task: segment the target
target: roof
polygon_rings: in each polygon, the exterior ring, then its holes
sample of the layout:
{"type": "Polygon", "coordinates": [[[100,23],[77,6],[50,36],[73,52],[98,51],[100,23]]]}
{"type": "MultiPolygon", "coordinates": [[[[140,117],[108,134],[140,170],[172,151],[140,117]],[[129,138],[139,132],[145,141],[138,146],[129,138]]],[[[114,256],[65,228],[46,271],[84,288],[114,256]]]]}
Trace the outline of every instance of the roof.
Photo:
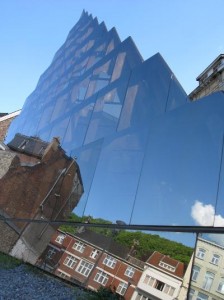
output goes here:
{"type": "Polygon", "coordinates": [[[47,147],[49,143],[43,141],[37,137],[29,137],[24,135],[18,134],[17,133],[11,142],[7,144],[10,149],[23,153],[34,156],[40,158],[43,156],[44,152],[44,151],[47,147]]]}
{"type": "Polygon", "coordinates": [[[148,258],[147,263],[148,264],[152,265],[161,270],[164,272],[164,271],[174,276],[176,276],[180,278],[183,278],[184,274],[184,263],[181,262],[163,254],[156,251],[148,258]]]}
{"type": "Polygon", "coordinates": [[[0,113],[0,118],[4,116],[8,115],[8,113],[0,113]]]}
{"type": "Polygon", "coordinates": [[[87,242],[107,251],[114,255],[123,259],[126,259],[129,252],[128,248],[122,245],[115,242],[112,238],[95,232],[86,228],[82,228],[84,229],[80,232],[75,234],[74,237],[77,237],[87,242]]]}
{"type": "Polygon", "coordinates": [[[130,249],[120,244],[115,242],[111,237],[108,237],[102,234],[97,233],[93,231],[83,227],[81,227],[79,232],[73,235],[69,233],[65,233],[72,237],[81,239],[84,243],[87,243],[104,250],[105,251],[114,256],[127,261],[129,264],[141,269],[145,268],[144,267],[144,262],[140,260],[129,255],[130,251],[130,249]]]}
{"type": "Polygon", "coordinates": [[[222,58],[224,58],[224,54],[220,54],[217,58],[216,56],[216,59],[202,72],[196,79],[198,82],[202,76],[215,64],[222,58]]]}
{"type": "Polygon", "coordinates": [[[17,110],[17,111],[10,113],[0,113],[0,122],[5,120],[13,118],[20,114],[21,110],[17,110]]]}

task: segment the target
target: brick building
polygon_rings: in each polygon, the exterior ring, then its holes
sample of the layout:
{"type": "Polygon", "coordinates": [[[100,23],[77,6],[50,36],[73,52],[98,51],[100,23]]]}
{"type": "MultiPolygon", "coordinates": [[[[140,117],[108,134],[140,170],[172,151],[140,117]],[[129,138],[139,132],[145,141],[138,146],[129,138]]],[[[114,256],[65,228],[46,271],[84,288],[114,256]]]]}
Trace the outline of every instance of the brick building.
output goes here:
{"type": "Polygon", "coordinates": [[[72,211],[79,201],[83,190],[81,177],[77,163],[71,158],[65,155],[64,151],[60,146],[58,139],[54,138],[51,143],[47,143],[37,138],[17,134],[11,142],[7,145],[1,144],[0,151],[0,212],[1,219],[0,226],[0,233],[1,237],[0,250],[22,259],[31,263],[35,263],[37,259],[46,247],[49,242],[52,235],[57,227],[41,221],[56,220],[62,220],[72,211]]]}
{"type": "Polygon", "coordinates": [[[130,250],[122,245],[116,243],[110,238],[87,229],[83,229],[74,235],[58,231],[53,235],[50,243],[38,262],[38,265],[48,270],[61,277],[93,290],[98,290],[100,286],[110,287],[119,294],[125,297],[123,299],[131,299],[133,293],[141,276],[144,267],[144,263],[130,255],[130,250]]]}
{"type": "Polygon", "coordinates": [[[111,238],[82,227],[73,235],[59,230],[53,235],[50,243],[38,261],[37,265],[44,269],[49,271],[58,276],[85,287],[97,291],[100,286],[109,287],[117,293],[121,295],[128,300],[150,300],[155,300],[162,299],[166,300],[177,299],[182,300],[186,297],[190,276],[190,272],[185,280],[187,284],[187,288],[180,294],[183,284],[185,268],[183,263],[163,254],[155,251],[149,257],[146,262],[136,259],[133,254],[134,248],[129,249],[117,243],[111,238]]]}
{"type": "Polygon", "coordinates": [[[9,113],[0,113],[0,141],[3,141],[7,133],[8,128],[11,123],[14,119],[15,117],[19,115],[21,110],[17,110],[19,111],[16,111],[12,113],[8,114],[9,113]]]}

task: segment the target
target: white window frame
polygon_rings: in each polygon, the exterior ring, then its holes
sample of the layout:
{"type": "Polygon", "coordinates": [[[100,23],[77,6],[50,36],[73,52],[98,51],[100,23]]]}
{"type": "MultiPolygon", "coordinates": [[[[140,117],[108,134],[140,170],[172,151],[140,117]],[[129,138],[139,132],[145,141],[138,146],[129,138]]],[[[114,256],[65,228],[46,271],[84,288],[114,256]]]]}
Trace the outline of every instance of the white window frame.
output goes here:
{"type": "Polygon", "coordinates": [[[83,242],[77,241],[76,241],[72,247],[73,249],[81,253],[83,253],[85,249],[85,244],[83,242]]]}
{"type": "Polygon", "coordinates": [[[189,300],[193,300],[193,298],[195,294],[195,290],[191,288],[190,287],[189,296],[189,300]]]}
{"type": "Polygon", "coordinates": [[[208,300],[209,298],[209,296],[200,292],[199,292],[197,296],[196,300],[208,300]]]}
{"type": "Polygon", "coordinates": [[[55,241],[60,244],[63,244],[63,242],[66,236],[64,234],[60,234],[56,237],[55,241]]]}
{"type": "Polygon", "coordinates": [[[63,264],[72,269],[73,269],[78,261],[73,255],[67,255],[63,263],[63,264]]]}
{"type": "Polygon", "coordinates": [[[192,276],[191,280],[196,282],[200,272],[200,267],[199,267],[196,265],[194,265],[192,269],[192,276]]]}
{"type": "Polygon", "coordinates": [[[210,291],[212,285],[214,280],[215,274],[211,272],[207,271],[204,278],[202,288],[207,291],[210,291]]]}
{"type": "Polygon", "coordinates": [[[144,283],[148,285],[153,287],[155,285],[156,279],[155,278],[151,276],[146,274],[146,275],[143,282],[144,283]]]}
{"type": "Polygon", "coordinates": [[[71,276],[70,275],[65,273],[66,272],[60,271],[58,271],[58,276],[64,279],[69,279],[71,276]]]}
{"type": "Polygon", "coordinates": [[[224,278],[223,276],[220,280],[217,290],[219,293],[224,294],[224,278]]]}
{"type": "Polygon", "coordinates": [[[128,288],[128,284],[124,282],[120,282],[116,290],[116,294],[117,293],[121,295],[124,295],[126,292],[128,288]]]}
{"type": "Polygon", "coordinates": [[[165,293],[171,296],[173,296],[175,291],[175,288],[174,287],[167,284],[165,284],[163,291],[165,293]]]}
{"type": "Polygon", "coordinates": [[[200,259],[204,260],[206,252],[206,250],[200,247],[200,248],[197,249],[196,257],[200,259]]]}
{"type": "Polygon", "coordinates": [[[149,298],[143,295],[138,292],[137,296],[136,296],[135,300],[149,300],[149,298]]]}
{"type": "Polygon", "coordinates": [[[127,266],[127,267],[124,274],[125,275],[130,278],[132,278],[133,277],[135,272],[135,268],[131,267],[132,266],[127,266]]]}
{"type": "Polygon", "coordinates": [[[175,272],[176,268],[170,265],[160,261],[159,266],[168,270],[172,272],[175,272]]]}
{"type": "Polygon", "coordinates": [[[96,259],[98,256],[100,252],[98,251],[100,250],[94,249],[93,249],[90,255],[90,256],[92,259],[96,259]]]}
{"type": "Polygon", "coordinates": [[[108,274],[102,271],[98,271],[94,278],[94,281],[99,283],[104,286],[105,286],[107,282],[109,279],[109,278],[108,274]]]}
{"type": "Polygon", "coordinates": [[[108,255],[104,258],[103,263],[103,264],[113,269],[114,269],[117,262],[117,260],[113,257],[109,255],[108,255]]]}
{"type": "Polygon", "coordinates": [[[217,265],[218,265],[218,264],[220,260],[220,255],[216,254],[213,254],[211,261],[212,264],[217,265]]]}
{"type": "Polygon", "coordinates": [[[76,271],[86,277],[88,277],[91,271],[92,270],[94,265],[91,263],[87,261],[83,260],[82,259],[76,269],[76,271]]]}

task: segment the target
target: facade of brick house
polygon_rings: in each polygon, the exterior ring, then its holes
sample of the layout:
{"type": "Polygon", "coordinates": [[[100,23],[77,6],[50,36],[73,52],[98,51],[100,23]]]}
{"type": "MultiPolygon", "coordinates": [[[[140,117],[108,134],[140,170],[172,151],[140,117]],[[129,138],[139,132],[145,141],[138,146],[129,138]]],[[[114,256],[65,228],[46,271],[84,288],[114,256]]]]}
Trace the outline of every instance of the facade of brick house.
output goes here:
{"type": "Polygon", "coordinates": [[[80,233],[78,231],[73,237],[73,235],[59,231],[53,235],[50,243],[45,251],[38,261],[38,265],[50,271],[58,276],[66,279],[90,289],[97,291],[100,286],[109,287],[117,293],[121,295],[126,299],[131,299],[142,273],[144,267],[144,263],[130,255],[130,250],[123,246],[114,242],[112,239],[103,235],[87,229],[83,229],[80,233]]]}
{"type": "Polygon", "coordinates": [[[162,299],[166,300],[177,299],[182,300],[186,298],[190,275],[185,279],[187,286],[183,288],[183,281],[185,270],[183,263],[169,257],[156,251],[152,253],[146,262],[140,260],[131,255],[132,251],[121,245],[116,243],[110,238],[83,227],[82,230],[79,230],[73,235],[63,232],[59,230],[53,235],[50,243],[38,261],[37,265],[44,269],[49,271],[60,277],[68,280],[89,289],[97,290],[102,286],[110,288],[128,300],[155,300],[162,299]]]}
{"type": "Polygon", "coordinates": [[[65,219],[78,203],[83,191],[82,182],[78,166],[76,162],[71,158],[65,155],[64,151],[61,147],[57,138],[53,138],[52,143],[47,143],[37,138],[17,134],[11,142],[6,146],[3,143],[0,152],[0,191],[0,213],[1,217],[0,230],[1,239],[0,250],[11,255],[29,262],[34,263],[47,246],[57,226],[49,224],[48,221],[62,220],[65,219]]]}

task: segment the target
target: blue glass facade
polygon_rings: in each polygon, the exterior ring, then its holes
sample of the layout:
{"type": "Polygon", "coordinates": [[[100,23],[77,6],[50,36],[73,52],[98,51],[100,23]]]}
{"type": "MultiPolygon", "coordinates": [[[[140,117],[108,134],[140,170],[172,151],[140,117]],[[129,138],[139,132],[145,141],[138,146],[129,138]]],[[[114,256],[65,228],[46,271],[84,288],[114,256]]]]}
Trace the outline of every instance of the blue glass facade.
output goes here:
{"type": "Polygon", "coordinates": [[[5,143],[10,142],[16,133],[38,137],[45,141],[51,141],[53,137],[60,137],[61,145],[68,155],[76,157],[81,171],[85,192],[74,212],[80,215],[88,215],[112,221],[122,220],[128,224],[177,225],[189,225],[202,224],[192,216],[192,211],[197,203],[212,206],[216,215],[223,214],[223,206],[221,201],[224,190],[220,182],[223,178],[222,165],[224,99],[223,93],[217,93],[197,102],[190,102],[185,92],[159,53],[144,61],[130,36],[122,42],[114,28],[108,31],[104,23],[99,24],[97,19],[84,12],[78,22],[70,32],[65,42],[57,52],[49,68],[44,72],[32,94],[27,98],[21,113],[10,126],[5,143]]]}

